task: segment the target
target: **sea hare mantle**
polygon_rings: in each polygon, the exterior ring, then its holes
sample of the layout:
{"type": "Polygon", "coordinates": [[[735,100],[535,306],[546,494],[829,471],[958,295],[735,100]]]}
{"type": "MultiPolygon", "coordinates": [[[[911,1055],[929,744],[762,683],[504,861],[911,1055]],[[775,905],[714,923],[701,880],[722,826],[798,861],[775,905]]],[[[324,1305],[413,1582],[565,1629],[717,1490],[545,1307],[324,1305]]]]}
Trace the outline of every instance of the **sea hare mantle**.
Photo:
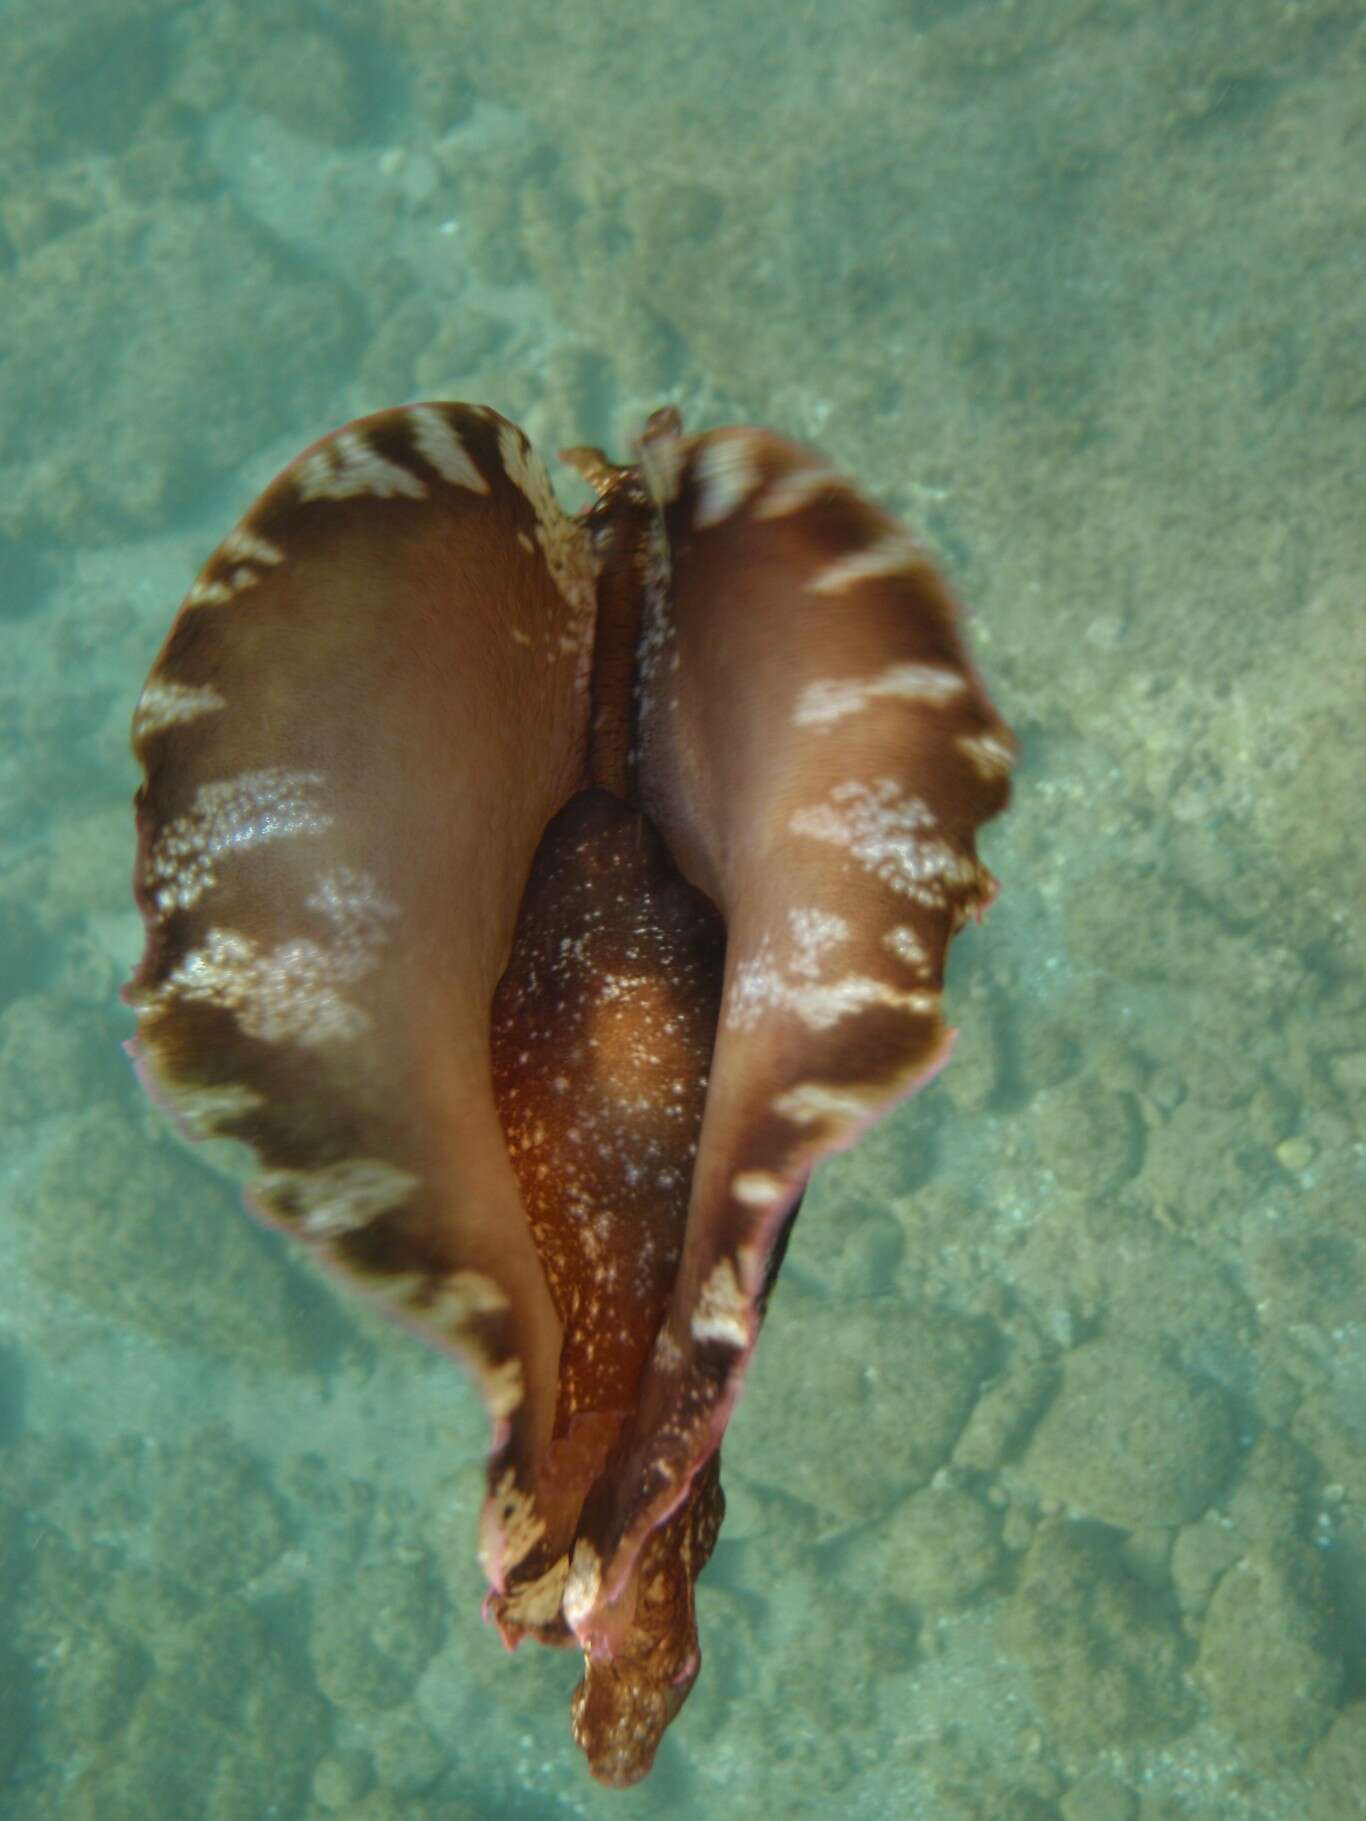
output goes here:
{"type": "Polygon", "coordinates": [[[994,895],[974,831],[1005,804],[1014,746],[966,655],[953,602],[929,558],[903,529],[811,451],[759,428],[685,435],[674,411],[656,413],[626,468],[587,448],[569,452],[598,498],[569,517],[521,431],[488,408],[441,403],[395,409],[335,431],[289,466],[220,545],[190,590],[138,702],[137,893],[146,949],[126,996],[139,1017],[133,1049],[143,1079],[193,1136],[239,1139],[258,1159],[253,1206],[471,1368],[493,1425],[478,1545],[502,1637],[580,1646],[586,1671],[573,1700],[573,1730],[599,1780],[623,1786],[644,1777],[699,1668],[693,1589],[722,1523],[719,1450],[808,1174],[937,1070],[951,1043],[939,1009],[948,942],[994,895]]]}

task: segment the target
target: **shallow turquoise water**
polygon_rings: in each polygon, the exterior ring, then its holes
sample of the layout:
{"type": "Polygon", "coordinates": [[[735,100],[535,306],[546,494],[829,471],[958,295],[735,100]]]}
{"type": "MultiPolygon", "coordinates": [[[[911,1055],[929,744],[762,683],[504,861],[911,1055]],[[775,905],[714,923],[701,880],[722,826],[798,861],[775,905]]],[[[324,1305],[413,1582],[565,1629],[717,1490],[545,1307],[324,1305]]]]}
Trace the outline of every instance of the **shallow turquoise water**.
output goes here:
{"type": "Polygon", "coordinates": [[[1366,607],[1360,502],[1366,373],[1361,305],[1365,32],[1358,4],[1097,6],[1090,0],[553,9],[524,0],[253,6],[12,2],[0,10],[0,832],[0,1600],[0,1813],[28,1818],[774,1814],[1090,1821],[1353,1816],[1366,1786],[1366,1402],[1362,769],[1366,607]],[[975,654],[1024,751],[1015,805],[983,840],[1002,896],[953,953],[951,1069],[812,1188],[725,1458],[730,1517],[700,1590],[703,1675],[641,1789],[598,1791],[567,1738],[574,1661],[529,1647],[508,1659],[481,1620],[473,1543],[484,1420],[457,1373],[318,1283],[147,1110],[117,1047],[132,1025],[115,998],[141,943],[131,899],[130,710],[179,600],[220,535],[297,449],[355,413],[418,396],[486,400],[523,424],[541,449],[626,439],[669,399],[695,424],[755,421],[816,442],[934,544],[972,608],[975,654]]]}

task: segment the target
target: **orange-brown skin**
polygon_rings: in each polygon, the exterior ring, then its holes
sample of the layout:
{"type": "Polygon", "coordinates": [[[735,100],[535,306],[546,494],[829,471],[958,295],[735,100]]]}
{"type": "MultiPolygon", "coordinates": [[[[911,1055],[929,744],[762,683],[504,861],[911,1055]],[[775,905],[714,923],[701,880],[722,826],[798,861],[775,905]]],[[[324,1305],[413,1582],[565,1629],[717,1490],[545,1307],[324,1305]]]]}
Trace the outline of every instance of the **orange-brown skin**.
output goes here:
{"type": "Polygon", "coordinates": [[[383,414],[326,437],[279,478],[210,561],[175,624],[139,703],[138,892],[149,940],[128,997],[140,1016],[135,1051],[145,1080],[196,1134],[242,1139],[260,1159],[254,1204],[472,1368],[494,1425],[480,1547],[503,1637],[579,1644],[586,1658],[572,1725],[596,1777],[618,1787],[645,1775],[699,1668],[693,1589],[722,1521],[718,1448],[809,1171],[928,1077],[948,1054],[939,1001],[947,943],[994,889],[974,850],[975,827],[1005,804],[1012,746],[966,657],[943,583],[896,525],[808,451],[757,429],[685,437],[673,411],[652,418],[634,467],[572,451],[600,497],[577,521],[563,515],[518,430],[484,408],[432,404],[383,414]]]}

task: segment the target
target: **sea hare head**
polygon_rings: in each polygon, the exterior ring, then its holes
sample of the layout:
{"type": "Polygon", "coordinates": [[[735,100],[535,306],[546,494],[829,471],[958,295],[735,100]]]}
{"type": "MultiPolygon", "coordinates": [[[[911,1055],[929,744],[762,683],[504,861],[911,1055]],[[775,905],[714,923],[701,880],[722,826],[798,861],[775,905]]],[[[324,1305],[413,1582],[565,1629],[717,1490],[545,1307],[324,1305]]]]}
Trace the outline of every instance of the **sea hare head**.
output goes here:
{"type": "Polygon", "coordinates": [[[643,1776],[698,1670],[693,1588],[722,1520],[718,1448],[809,1171],[926,1079],[949,1049],[939,1005],[948,941],[994,890],[974,851],[975,828],[1005,803],[1012,746],[965,655],[952,604],[930,561],[905,532],[809,451],[758,429],[685,436],[673,412],[652,419],[634,467],[576,451],[600,498],[576,520],[564,515],[522,433],[487,409],[436,403],[382,414],[329,436],[289,467],[221,545],[191,590],[139,701],[133,735],[143,768],[136,885],[148,946],[130,989],[143,1077],[193,1134],[242,1140],[259,1160],[253,1204],[473,1369],[494,1426],[479,1544],[501,1633],[584,1649],[573,1731],[601,1780],[623,1785],[643,1776]]]}

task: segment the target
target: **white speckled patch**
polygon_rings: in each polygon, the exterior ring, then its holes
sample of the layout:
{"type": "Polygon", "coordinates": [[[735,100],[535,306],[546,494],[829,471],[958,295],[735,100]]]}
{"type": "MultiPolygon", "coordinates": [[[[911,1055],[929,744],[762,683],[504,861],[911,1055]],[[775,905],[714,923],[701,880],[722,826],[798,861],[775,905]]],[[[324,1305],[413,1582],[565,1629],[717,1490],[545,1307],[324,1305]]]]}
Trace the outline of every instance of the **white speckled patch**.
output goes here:
{"type": "Polygon", "coordinates": [[[228,855],[244,852],[264,843],[321,833],[331,826],[334,817],[317,806],[317,791],[324,781],[323,774],[270,768],[204,784],[197,789],[192,810],[166,824],[153,844],[146,861],[146,880],[159,911],[164,915],[193,907],[217,882],[219,865],[228,855]]]}
{"type": "Polygon", "coordinates": [[[187,954],[161,988],[161,999],[211,1004],[232,1012],[244,1034],[266,1042],[294,1042],[311,1048],[356,1041],[371,1028],[370,1015],[346,999],[340,989],[355,983],[372,970],[397,908],[380,897],[372,881],[345,868],[323,878],[306,904],[332,923],[334,934],[328,942],[299,937],[265,952],[250,935],[211,927],[202,947],[187,954]]]}
{"type": "Polygon", "coordinates": [[[763,947],[754,959],[737,965],[727,1002],[724,1022],[727,1029],[746,1030],[754,1028],[768,1012],[781,1011],[794,1015],[811,1030],[825,1030],[873,1005],[919,1017],[932,1015],[938,1010],[938,995],[928,992],[904,991],[873,977],[852,973],[829,982],[794,980],[772,965],[771,952],[763,947]]]}
{"type": "Polygon", "coordinates": [[[883,946],[901,962],[909,968],[923,974],[928,969],[929,955],[914,929],[907,925],[897,924],[886,931],[882,938],[883,946]]]}
{"type": "Polygon", "coordinates": [[[929,907],[944,907],[951,895],[977,883],[980,874],[974,861],[939,833],[936,817],[922,798],[906,792],[894,779],[880,778],[867,782],[851,780],[833,787],[825,803],[800,809],[790,816],[788,826],[792,832],[846,849],[853,858],[897,893],[929,907]]]}

